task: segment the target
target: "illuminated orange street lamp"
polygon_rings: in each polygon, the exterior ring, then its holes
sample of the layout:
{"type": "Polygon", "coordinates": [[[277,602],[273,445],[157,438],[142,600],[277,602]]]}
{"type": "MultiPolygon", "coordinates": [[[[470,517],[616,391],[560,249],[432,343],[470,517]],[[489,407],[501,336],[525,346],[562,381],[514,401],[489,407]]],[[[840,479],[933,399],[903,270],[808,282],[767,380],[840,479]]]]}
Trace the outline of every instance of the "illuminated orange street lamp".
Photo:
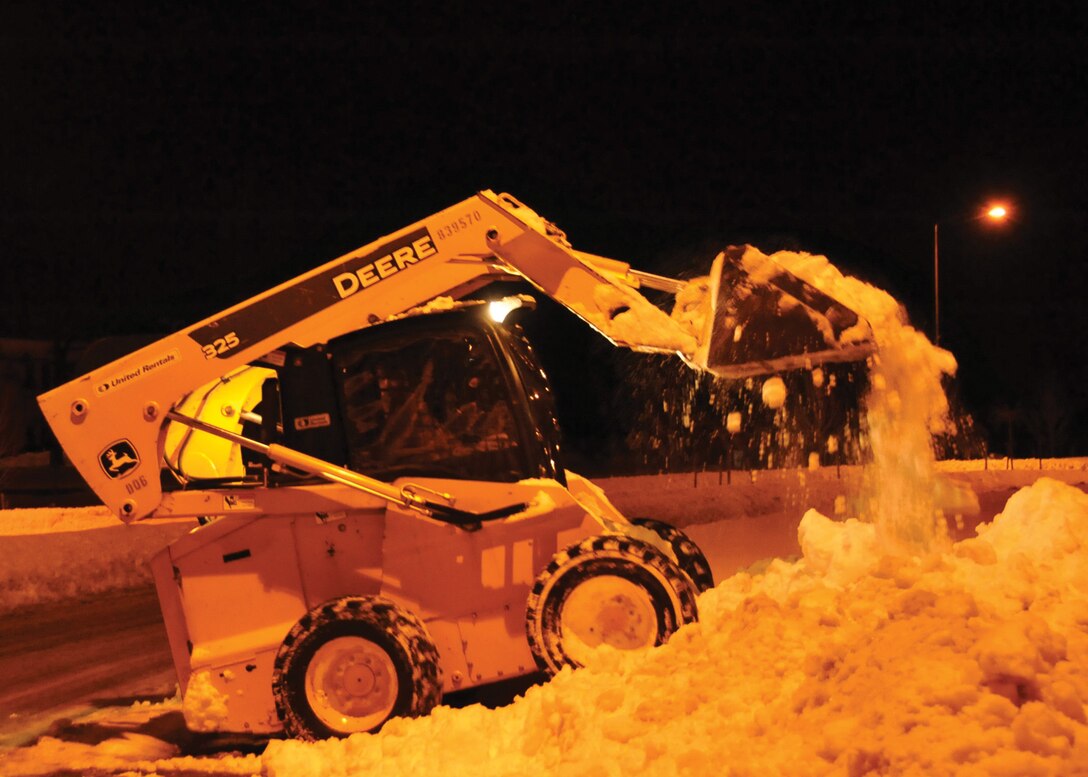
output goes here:
{"type": "Polygon", "coordinates": [[[934,341],[935,345],[940,345],[939,306],[939,227],[941,223],[947,223],[955,221],[972,220],[988,220],[995,223],[1005,221],[1009,215],[1009,207],[1001,203],[992,203],[978,214],[935,222],[933,226],[934,292],[934,341]]]}

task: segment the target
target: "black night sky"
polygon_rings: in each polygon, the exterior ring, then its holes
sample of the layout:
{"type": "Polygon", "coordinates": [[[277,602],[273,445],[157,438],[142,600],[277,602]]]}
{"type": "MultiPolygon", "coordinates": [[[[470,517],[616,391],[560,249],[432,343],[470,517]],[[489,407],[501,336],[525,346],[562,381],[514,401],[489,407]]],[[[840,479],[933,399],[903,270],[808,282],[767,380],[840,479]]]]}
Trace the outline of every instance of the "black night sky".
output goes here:
{"type": "MultiPolygon", "coordinates": [[[[666,274],[694,274],[724,245],[744,243],[825,253],[842,268],[892,292],[919,328],[933,332],[933,224],[941,221],[941,340],[961,361],[958,390],[981,426],[989,426],[997,408],[1058,400],[1072,418],[1063,454],[1088,454],[1088,318],[1082,308],[1088,293],[1088,4],[929,3],[835,17],[820,3],[798,16],[768,4],[743,12],[686,13],[547,8],[531,16],[509,6],[499,15],[405,4],[398,12],[359,2],[348,13],[259,3],[204,12],[187,4],[134,4],[124,13],[104,4],[28,4],[2,12],[2,234],[5,286],[0,337],[67,339],[173,331],[484,189],[510,192],[562,227],[576,247],[666,274]],[[1014,219],[997,230],[968,218],[993,197],[1012,203],[1014,219]]],[[[582,325],[558,318],[536,332],[560,394],[580,392],[576,379],[601,352],[582,325]]]]}

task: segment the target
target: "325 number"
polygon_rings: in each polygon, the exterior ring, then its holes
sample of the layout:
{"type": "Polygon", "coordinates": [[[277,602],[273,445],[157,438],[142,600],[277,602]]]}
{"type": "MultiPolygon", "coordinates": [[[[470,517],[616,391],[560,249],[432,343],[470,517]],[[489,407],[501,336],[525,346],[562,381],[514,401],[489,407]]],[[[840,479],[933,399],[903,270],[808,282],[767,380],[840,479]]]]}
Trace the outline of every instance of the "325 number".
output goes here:
{"type": "Polygon", "coordinates": [[[235,332],[230,332],[220,338],[217,338],[211,343],[204,345],[202,349],[207,359],[215,358],[225,354],[239,345],[240,341],[235,332]]]}

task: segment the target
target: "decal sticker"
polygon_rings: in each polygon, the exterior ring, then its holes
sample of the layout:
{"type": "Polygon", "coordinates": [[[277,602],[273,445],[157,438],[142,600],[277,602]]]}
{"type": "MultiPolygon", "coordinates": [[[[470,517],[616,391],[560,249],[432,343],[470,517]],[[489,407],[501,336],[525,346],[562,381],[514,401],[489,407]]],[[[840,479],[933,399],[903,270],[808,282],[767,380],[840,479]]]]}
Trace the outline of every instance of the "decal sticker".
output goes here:
{"type": "Polygon", "coordinates": [[[340,298],[346,298],[365,288],[372,286],[410,266],[436,253],[432,238],[425,228],[407,236],[396,243],[385,246],[378,254],[371,254],[360,258],[355,261],[350,272],[343,272],[333,276],[332,281],[340,298]]]}
{"type": "Polygon", "coordinates": [[[127,439],[121,439],[110,444],[99,456],[100,463],[105,474],[112,479],[119,479],[140,465],[140,458],[133,444],[127,439]]]}
{"type": "Polygon", "coordinates": [[[286,363],[286,352],[280,349],[278,349],[269,353],[257,360],[259,362],[276,367],[283,367],[286,363]]]}
{"type": "Polygon", "coordinates": [[[315,428],[326,427],[331,426],[331,418],[329,413],[322,413],[299,417],[294,419],[294,428],[298,431],[315,428]]]}
{"type": "Polygon", "coordinates": [[[162,368],[171,365],[180,361],[181,356],[179,349],[174,349],[158,357],[148,360],[124,372],[114,374],[96,385],[95,390],[98,395],[102,395],[111,390],[126,385],[162,368]]]}
{"type": "Polygon", "coordinates": [[[240,343],[240,342],[235,332],[228,332],[224,336],[216,338],[210,343],[202,346],[205,357],[209,359],[224,355],[229,351],[235,349],[240,343]]]}
{"type": "Polygon", "coordinates": [[[208,323],[191,330],[188,334],[201,348],[208,358],[227,358],[236,350],[250,346],[277,333],[366,288],[373,286],[438,253],[433,237],[426,227],[421,227],[363,254],[349,256],[323,271],[292,284],[208,323]]]}

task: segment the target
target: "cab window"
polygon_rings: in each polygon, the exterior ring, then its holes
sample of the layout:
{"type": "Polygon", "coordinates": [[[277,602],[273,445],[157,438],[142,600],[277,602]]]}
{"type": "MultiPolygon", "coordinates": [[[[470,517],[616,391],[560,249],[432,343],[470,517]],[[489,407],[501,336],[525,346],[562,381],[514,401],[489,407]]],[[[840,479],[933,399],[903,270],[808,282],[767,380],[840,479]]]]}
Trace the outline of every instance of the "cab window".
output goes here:
{"type": "Polygon", "coordinates": [[[491,343],[483,332],[454,330],[415,338],[399,338],[343,350],[334,357],[344,418],[350,467],[359,472],[387,480],[410,475],[513,482],[526,477],[527,465],[513,413],[509,383],[491,343]]]}

